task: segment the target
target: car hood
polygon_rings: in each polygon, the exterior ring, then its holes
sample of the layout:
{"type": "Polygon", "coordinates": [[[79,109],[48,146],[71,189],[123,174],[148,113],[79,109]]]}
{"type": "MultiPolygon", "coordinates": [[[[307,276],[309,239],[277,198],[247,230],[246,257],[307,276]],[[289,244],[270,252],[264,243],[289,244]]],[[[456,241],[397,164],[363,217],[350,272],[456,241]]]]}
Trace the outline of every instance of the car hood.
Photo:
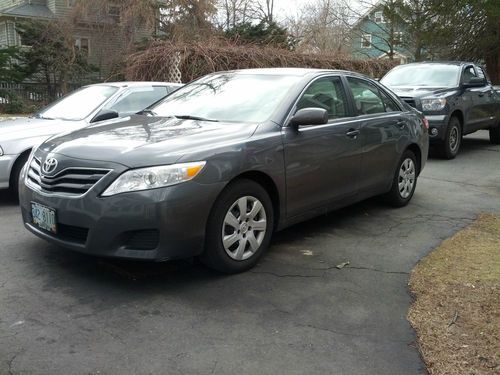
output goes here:
{"type": "Polygon", "coordinates": [[[0,143],[26,138],[34,138],[44,136],[48,137],[55,134],[76,129],[86,125],[86,123],[72,121],[58,120],[52,120],[33,118],[16,118],[18,119],[9,120],[0,122],[0,143]]]}
{"type": "Polygon", "coordinates": [[[452,88],[440,87],[418,86],[393,86],[389,88],[397,95],[401,97],[406,97],[421,98],[429,96],[438,96],[452,92],[456,90],[452,88]]]}
{"type": "Polygon", "coordinates": [[[257,128],[257,124],[216,122],[189,120],[167,117],[155,117],[134,115],[125,118],[108,121],[53,138],[45,142],[41,147],[42,151],[63,155],[74,158],[118,163],[132,168],[137,167],[175,163],[181,157],[189,153],[212,148],[222,144],[238,142],[251,136],[257,128]]]}

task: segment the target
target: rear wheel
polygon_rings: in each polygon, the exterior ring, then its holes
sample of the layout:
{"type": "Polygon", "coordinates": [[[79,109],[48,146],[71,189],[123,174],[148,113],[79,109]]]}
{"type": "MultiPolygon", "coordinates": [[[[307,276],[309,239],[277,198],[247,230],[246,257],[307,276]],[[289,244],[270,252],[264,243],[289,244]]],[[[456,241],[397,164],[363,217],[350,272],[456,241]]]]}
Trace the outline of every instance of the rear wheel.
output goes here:
{"type": "Polygon", "coordinates": [[[225,273],[238,273],[249,269],[255,265],[269,245],[274,225],[274,219],[272,202],[266,190],[259,184],[251,180],[242,179],[231,184],[224,190],[216,201],[207,224],[206,243],[205,250],[201,257],[202,262],[212,268],[225,273]]]}
{"type": "Polygon", "coordinates": [[[19,192],[19,185],[21,172],[23,168],[27,162],[29,157],[28,153],[25,154],[20,156],[16,161],[11,172],[10,189],[11,192],[14,197],[18,198],[19,192]]]}
{"type": "Polygon", "coordinates": [[[497,145],[500,144],[500,121],[497,126],[494,128],[490,128],[489,132],[490,142],[497,145]]]}
{"type": "Polygon", "coordinates": [[[459,151],[461,145],[462,139],[461,125],[460,121],[456,116],[452,116],[449,122],[446,130],[445,139],[443,143],[439,145],[440,149],[440,154],[443,158],[447,159],[451,159],[455,158],[459,151]]]}
{"type": "Polygon", "coordinates": [[[399,162],[393,178],[393,181],[391,189],[385,196],[387,202],[394,207],[402,207],[407,205],[413,196],[416,187],[417,179],[417,163],[415,155],[411,150],[406,150],[403,154],[399,162]]]}

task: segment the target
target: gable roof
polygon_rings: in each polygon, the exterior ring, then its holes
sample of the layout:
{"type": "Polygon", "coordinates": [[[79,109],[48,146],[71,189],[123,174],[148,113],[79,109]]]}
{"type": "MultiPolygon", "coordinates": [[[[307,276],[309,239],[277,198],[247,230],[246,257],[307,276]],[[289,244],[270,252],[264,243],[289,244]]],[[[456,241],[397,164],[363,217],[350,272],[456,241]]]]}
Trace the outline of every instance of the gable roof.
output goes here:
{"type": "Polygon", "coordinates": [[[351,28],[355,28],[362,22],[370,16],[372,12],[373,12],[385,1],[383,0],[379,0],[375,2],[370,6],[369,6],[367,10],[357,18],[356,22],[353,24],[351,28]]]}
{"type": "Polygon", "coordinates": [[[0,15],[15,17],[36,18],[52,19],[56,17],[47,6],[38,4],[23,4],[16,6],[0,11],[0,15]]]}

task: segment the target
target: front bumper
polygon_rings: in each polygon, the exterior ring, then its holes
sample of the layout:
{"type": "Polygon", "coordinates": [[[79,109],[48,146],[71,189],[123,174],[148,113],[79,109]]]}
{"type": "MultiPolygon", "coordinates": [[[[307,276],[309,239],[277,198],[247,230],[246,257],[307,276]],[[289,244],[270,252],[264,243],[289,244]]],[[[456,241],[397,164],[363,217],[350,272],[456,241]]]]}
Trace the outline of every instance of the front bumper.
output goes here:
{"type": "Polygon", "coordinates": [[[430,143],[440,142],[444,140],[445,138],[448,121],[448,115],[427,115],[424,113],[425,116],[429,122],[429,139],[430,143]]]}
{"type": "Polygon", "coordinates": [[[225,184],[202,185],[192,181],[169,187],[138,192],[131,192],[109,197],[100,197],[98,193],[111,182],[107,181],[101,181],[82,197],[72,198],[44,194],[27,187],[25,183],[20,184],[20,202],[24,224],[29,231],[50,242],[69,249],[98,256],[148,260],[165,260],[195,256],[203,251],[206,222],[213,203],[225,184]],[[56,221],[59,229],[58,234],[52,234],[40,229],[33,224],[31,209],[31,202],[36,202],[56,210],[56,221]]]}
{"type": "Polygon", "coordinates": [[[9,188],[9,183],[10,179],[11,171],[16,159],[17,159],[18,155],[2,155],[4,156],[0,156],[0,189],[4,189],[9,188]]]}

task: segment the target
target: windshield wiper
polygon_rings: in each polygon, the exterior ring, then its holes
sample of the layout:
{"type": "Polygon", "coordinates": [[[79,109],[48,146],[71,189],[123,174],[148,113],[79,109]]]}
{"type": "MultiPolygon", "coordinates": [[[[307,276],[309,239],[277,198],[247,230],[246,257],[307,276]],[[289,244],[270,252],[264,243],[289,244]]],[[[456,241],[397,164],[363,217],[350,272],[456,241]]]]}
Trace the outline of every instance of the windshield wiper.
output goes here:
{"type": "Polygon", "coordinates": [[[181,119],[194,120],[201,121],[218,122],[218,120],[195,116],[189,115],[174,115],[174,117],[181,119]]]}
{"type": "Polygon", "coordinates": [[[156,116],[157,114],[153,111],[149,109],[145,109],[143,110],[142,110],[136,113],[136,114],[141,115],[150,114],[148,115],[156,116]]]}

